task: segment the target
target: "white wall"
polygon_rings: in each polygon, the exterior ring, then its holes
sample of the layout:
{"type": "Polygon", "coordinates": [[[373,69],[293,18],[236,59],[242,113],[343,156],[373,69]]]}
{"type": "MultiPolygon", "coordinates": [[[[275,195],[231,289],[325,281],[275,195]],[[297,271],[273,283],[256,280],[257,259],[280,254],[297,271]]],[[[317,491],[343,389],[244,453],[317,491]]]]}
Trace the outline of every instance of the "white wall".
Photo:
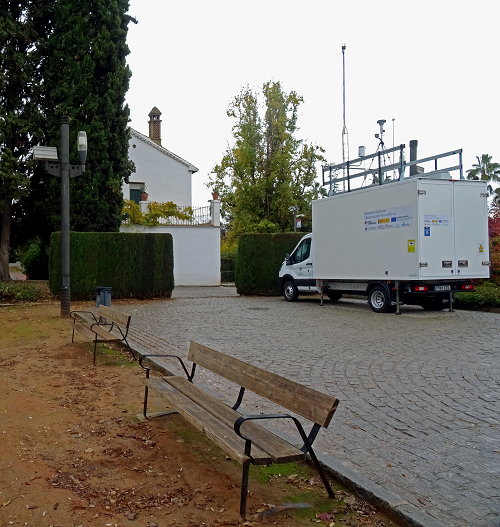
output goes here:
{"type": "Polygon", "coordinates": [[[175,285],[210,286],[220,285],[220,227],[206,226],[157,226],[153,227],[136,225],[121,226],[120,232],[170,233],[173,237],[174,255],[174,271],[175,285]]]}
{"type": "MultiPolygon", "coordinates": [[[[191,183],[192,175],[189,171],[189,167],[174,159],[136,136],[132,135],[129,141],[129,158],[136,164],[136,172],[131,174],[130,183],[140,183],[145,182],[147,187],[146,191],[149,195],[149,201],[165,202],[172,201],[179,206],[191,206],[191,183]]],[[[129,185],[124,183],[122,189],[125,201],[130,199],[129,185]]]]}

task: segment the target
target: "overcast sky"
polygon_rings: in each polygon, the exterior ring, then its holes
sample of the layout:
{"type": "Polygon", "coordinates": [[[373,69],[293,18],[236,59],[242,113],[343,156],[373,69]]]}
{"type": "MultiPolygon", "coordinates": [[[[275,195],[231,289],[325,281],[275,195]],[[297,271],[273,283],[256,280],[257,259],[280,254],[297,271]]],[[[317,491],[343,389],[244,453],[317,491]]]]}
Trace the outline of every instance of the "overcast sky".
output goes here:
{"type": "MultiPolygon", "coordinates": [[[[130,0],[130,14],[138,20],[138,25],[130,25],[128,41],[131,52],[127,60],[133,73],[127,98],[131,113],[131,127],[148,135],[148,113],[156,105],[162,113],[162,145],[199,168],[193,179],[193,206],[204,206],[212,196],[204,184],[214,164],[220,161],[231,136],[232,120],[225,115],[228,103],[246,85],[257,88],[269,80],[280,81],[285,91],[295,90],[305,101],[300,110],[298,136],[325,147],[328,162],[342,163],[342,44],[346,43],[346,121],[349,137],[351,159],[357,157],[358,145],[365,145],[367,154],[376,151],[378,141],[373,135],[379,131],[377,120],[386,119],[385,146],[392,147],[394,118],[394,142],[408,144],[411,139],[419,140],[419,158],[464,148],[464,169],[470,168],[476,157],[486,152],[500,163],[499,57],[500,51],[498,32],[500,5],[498,0],[453,1],[445,0],[396,1],[256,0],[249,1],[203,0],[130,0]]],[[[456,157],[449,164],[459,164],[456,157]]]]}

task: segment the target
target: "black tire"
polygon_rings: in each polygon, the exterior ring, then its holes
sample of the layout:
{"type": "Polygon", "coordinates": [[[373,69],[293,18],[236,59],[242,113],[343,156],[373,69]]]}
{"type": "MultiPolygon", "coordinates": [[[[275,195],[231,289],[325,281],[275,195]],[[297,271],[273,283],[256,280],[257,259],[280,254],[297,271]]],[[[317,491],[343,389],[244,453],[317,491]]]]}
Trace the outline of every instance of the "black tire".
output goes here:
{"type": "Polygon", "coordinates": [[[342,292],[328,289],[328,290],[325,291],[328,297],[331,301],[336,302],[342,298],[343,294],[342,292]]]}
{"type": "Polygon", "coordinates": [[[381,313],[388,313],[391,309],[391,300],[389,295],[387,291],[384,287],[380,286],[375,286],[370,290],[368,298],[368,302],[371,308],[374,312],[381,313]]]}
{"type": "Polygon", "coordinates": [[[284,285],[283,290],[284,296],[287,301],[291,302],[295,302],[298,298],[299,294],[298,290],[293,280],[288,280],[284,285]]]}
{"type": "Polygon", "coordinates": [[[432,298],[425,298],[421,299],[420,304],[423,309],[429,311],[439,311],[443,310],[445,306],[443,297],[436,297],[432,298]]]}

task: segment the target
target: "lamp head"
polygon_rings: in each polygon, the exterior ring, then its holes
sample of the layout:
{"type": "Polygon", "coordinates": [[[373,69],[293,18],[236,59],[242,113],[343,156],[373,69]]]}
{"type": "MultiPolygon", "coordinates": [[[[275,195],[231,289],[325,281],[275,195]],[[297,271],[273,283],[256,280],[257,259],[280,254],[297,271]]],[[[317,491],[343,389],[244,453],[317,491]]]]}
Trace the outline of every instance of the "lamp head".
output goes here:
{"type": "Polygon", "coordinates": [[[78,133],[77,142],[78,153],[79,155],[81,165],[85,165],[85,163],[87,155],[87,136],[85,131],[79,131],[78,133]]]}

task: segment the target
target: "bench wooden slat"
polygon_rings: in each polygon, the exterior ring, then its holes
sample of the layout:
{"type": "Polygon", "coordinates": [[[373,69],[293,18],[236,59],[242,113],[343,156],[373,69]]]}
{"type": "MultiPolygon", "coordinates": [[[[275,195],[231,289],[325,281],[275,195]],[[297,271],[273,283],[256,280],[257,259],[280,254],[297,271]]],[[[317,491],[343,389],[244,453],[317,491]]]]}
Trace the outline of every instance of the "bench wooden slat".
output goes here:
{"type": "MultiPolygon", "coordinates": [[[[163,379],[151,378],[147,379],[143,378],[143,383],[150,388],[153,388],[159,391],[161,395],[167,399],[170,405],[192,424],[197,429],[204,432],[207,436],[234,459],[242,464],[248,461],[248,457],[244,454],[244,449],[245,441],[236,434],[233,430],[222,423],[211,414],[199,406],[190,399],[181,393],[174,387],[168,384],[163,379]]],[[[252,445],[251,456],[252,454],[254,464],[270,464],[272,461],[271,457],[256,446],[252,445]]]]}
{"type": "Polygon", "coordinates": [[[96,333],[104,340],[109,341],[116,340],[120,340],[124,337],[112,331],[110,333],[108,330],[110,326],[100,326],[96,324],[94,324],[91,330],[92,332],[96,333]]]}
{"type": "Polygon", "coordinates": [[[90,326],[88,324],[78,323],[78,322],[73,324],[73,328],[83,334],[86,338],[91,340],[93,342],[96,336],[94,332],[90,330],[90,326]]]}
{"type": "Polygon", "coordinates": [[[110,321],[115,322],[123,328],[125,332],[129,326],[131,318],[131,316],[118,310],[102,305],[98,306],[98,317],[103,317],[110,321]]]}
{"type": "MultiPolygon", "coordinates": [[[[303,461],[305,458],[305,454],[295,447],[258,424],[249,420],[243,424],[241,430],[244,436],[252,440],[252,444],[254,444],[269,455],[275,463],[282,463],[303,461]]],[[[175,387],[179,391],[205,410],[210,413],[217,419],[232,429],[236,420],[241,414],[231,408],[226,404],[214,398],[198,387],[188,381],[184,378],[176,376],[166,377],[162,380],[175,387]]]]}
{"type": "Polygon", "coordinates": [[[194,342],[191,343],[187,359],[247,389],[324,427],[328,426],[338,405],[338,399],[264,370],[194,342]]]}

